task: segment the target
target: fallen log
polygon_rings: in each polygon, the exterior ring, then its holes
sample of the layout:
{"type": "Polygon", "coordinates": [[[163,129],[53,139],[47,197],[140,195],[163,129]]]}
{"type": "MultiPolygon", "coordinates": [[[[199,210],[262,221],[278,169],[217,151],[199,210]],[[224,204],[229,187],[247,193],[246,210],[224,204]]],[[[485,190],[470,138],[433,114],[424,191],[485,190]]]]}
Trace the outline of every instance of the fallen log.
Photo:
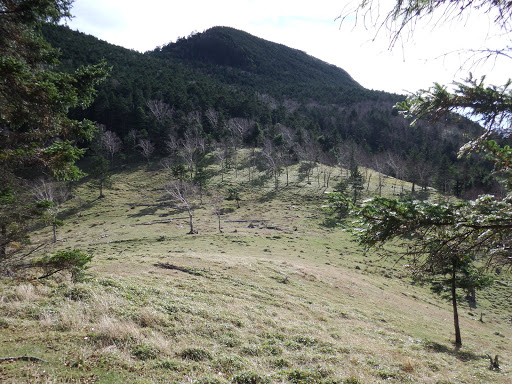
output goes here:
{"type": "Polygon", "coordinates": [[[37,357],[31,356],[13,356],[11,357],[0,357],[0,362],[9,361],[18,361],[16,360],[28,361],[37,362],[48,363],[48,362],[44,360],[37,357]]]}
{"type": "Polygon", "coordinates": [[[188,217],[177,217],[179,218],[174,218],[164,219],[154,220],[149,222],[139,223],[134,224],[136,225],[150,225],[162,223],[169,223],[175,220],[179,220],[188,219],[188,217]]]}

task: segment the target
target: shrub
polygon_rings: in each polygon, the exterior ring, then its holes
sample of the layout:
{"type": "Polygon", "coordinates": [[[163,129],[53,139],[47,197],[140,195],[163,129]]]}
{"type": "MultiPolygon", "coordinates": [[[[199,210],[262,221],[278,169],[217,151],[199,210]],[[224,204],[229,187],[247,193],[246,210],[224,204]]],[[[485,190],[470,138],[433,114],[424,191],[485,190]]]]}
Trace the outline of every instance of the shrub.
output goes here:
{"type": "Polygon", "coordinates": [[[362,384],[358,379],[354,378],[348,378],[343,381],[343,384],[362,384]]]}
{"type": "Polygon", "coordinates": [[[180,353],[180,357],[183,359],[196,361],[200,361],[209,360],[212,358],[211,354],[207,351],[200,348],[188,348],[184,350],[180,353]]]}
{"type": "Polygon", "coordinates": [[[47,278],[59,272],[70,272],[73,283],[83,279],[85,272],[89,267],[87,265],[92,260],[93,256],[85,253],[78,249],[74,249],[72,250],[62,250],[52,255],[48,255],[36,261],[34,266],[42,268],[44,274],[39,279],[47,278]]]}
{"type": "Polygon", "coordinates": [[[64,292],[64,296],[68,298],[73,301],[84,301],[90,298],[91,296],[91,292],[87,288],[81,287],[73,287],[64,292]]]}
{"type": "Polygon", "coordinates": [[[299,344],[306,346],[312,346],[318,343],[317,342],[314,338],[313,338],[309,336],[299,335],[293,337],[293,341],[294,341],[299,344]]]}
{"type": "Polygon", "coordinates": [[[249,345],[241,347],[240,352],[242,354],[248,356],[261,356],[263,353],[262,349],[258,346],[254,345],[249,345]]]}
{"type": "Polygon", "coordinates": [[[288,372],[287,377],[289,381],[295,384],[318,383],[323,382],[320,380],[329,376],[330,372],[324,369],[320,368],[319,369],[303,370],[296,369],[288,372]]]}
{"type": "Polygon", "coordinates": [[[157,356],[158,351],[152,346],[148,344],[137,344],[131,348],[131,353],[137,358],[141,360],[146,360],[155,359],[157,356]]]}
{"type": "Polygon", "coordinates": [[[164,361],[157,362],[155,365],[156,368],[160,368],[175,371],[179,371],[181,368],[180,364],[174,361],[166,360],[162,360],[164,361]]]}
{"type": "Polygon", "coordinates": [[[194,382],[194,384],[224,384],[228,382],[226,380],[215,377],[204,377],[206,378],[202,378],[194,382]]]}
{"type": "Polygon", "coordinates": [[[246,372],[236,375],[231,378],[232,383],[239,384],[266,384],[271,382],[269,379],[258,374],[253,372],[246,372]]]}
{"type": "Polygon", "coordinates": [[[280,369],[287,368],[290,366],[290,363],[286,360],[282,358],[277,358],[279,359],[272,360],[270,363],[270,365],[274,368],[280,369]]]}
{"type": "Polygon", "coordinates": [[[222,356],[216,360],[213,365],[217,370],[225,374],[232,374],[237,371],[239,371],[245,368],[247,364],[244,359],[236,355],[228,355],[226,356],[222,356]]]}

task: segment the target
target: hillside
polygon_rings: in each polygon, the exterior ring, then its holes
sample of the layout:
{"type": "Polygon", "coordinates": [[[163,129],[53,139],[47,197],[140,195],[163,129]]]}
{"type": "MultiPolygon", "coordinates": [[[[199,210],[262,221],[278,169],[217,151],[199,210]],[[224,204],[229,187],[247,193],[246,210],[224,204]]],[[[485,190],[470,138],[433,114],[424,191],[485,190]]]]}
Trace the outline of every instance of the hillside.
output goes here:
{"type": "Polygon", "coordinates": [[[346,167],[350,158],[355,158],[359,164],[379,169],[384,173],[425,186],[433,186],[444,192],[469,197],[482,191],[500,193],[499,185],[489,175],[491,168],[476,155],[469,159],[457,160],[456,151],[468,138],[478,134],[479,127],[457,115],[432,125],[420,121],[413,130],[392,106],[404,96],[368,90],[360,86],[343,70],[296,50],[258,38],[232,28],[216,27],[143,54],[117,47],[63,27],[48,26],[43,29],[46,38],[61,51],[62,67],[68,70],[105,59],[113,68],[108,82],[100,86],[95,103],[85,111],[73,110],[72,118],[90,118],[116,134],[124,143],[123,151],[127,160],[142,161],[135,144],[141,139],[149,139],[155,145],[155,156],[168,155],[167,141],[180,141],[193,126],[210,146],[226,145],[233,146],[233,126],[243,119],[245,128],[236,139],[238,145],[261,148],[266,141],[282,141],[279,136],[285,139],[287,152],[296,162],[305,152],[326,164],[343,163],[346,167]],[[163,106],[168,113],[164,118],[156,116],[147,105],[152,103],[163,106]]]}
{"type": "MultiPolygon", "coordinates": [[[[493,289],[478,295],[478,309],[472,309],[462,302],[460,312],[464,346],[459,352],[452,347],[451,307],[424,287],[411,285],[401,264],[362,252],[346,231],[326,227],[322,206],[326,188],[317,172],[332,172],[332,184],[339,180],[339,169],[316,169],[309,185],[297,166],[290,169],[290,184],[286,187],[283,173],[279,191],[265,172],[255,172],[252,183],[248,181],[249,168],[240,168],[237,179],[233,168],[227,172],[221,185],[217,167],[208,184],[226,194],[229,187],[237,187],[241,195],[240,209],[234,201],[222,201],[221,234],[207,195],[203,204],[194,200],[197,235],[187,235],[187,215],[162,188],[169,178],[168,173],[149,167],[126,168],[115,173],[113,188],[107,190],[105,199],[97,199],[98,191],[89,181],[81,184],[59,214],[67,223],[58,232],[58,241],[53,250],[78,247],[95,255],[87,281],[72,284],[66,274],[49,280],[15,283],[3,279],[0,297],[0,356],[29,356],[42,360],[1,362],[0,379],[3,383],[93,382],[102,383],[366,383],[509,383],[511,351],[510,311],[503,298],[510,282],[502,275],[493,289]],[[502,371],[490,371],[485,354],[500,355],[502,371]]],[[[382,194],[389,195],[400,189],[410,190],[411,185],[388,177],[382,194]]],[[[35,245],[51,239],[51,228],[42,228],[31,237],[35,245]]],[[[374,175],[366,193],[375,193],[377,179],[374,175]]]]}
{"type": "Polygon", "coordinates": [[[342,69],[319,60],[301,51],[255,37],[245,32],[227,27],[214,27],[201,33],[197,33],[147,53],[151,56],[168,60],[176,60],[205,72],[229,84],[249,86],[260,93],[267,93],[280,100],[289,99],[335,104],[348,104],[365,99],[369,99],[376,96],[376,92],[367,91],[351,78],[349,74],[342,69]]]}
{"type": "Polygon", "coordinates": [[[489,102],[492,120],[468,157],[456,160],[457,149],[483,129],[453,112],[453,105],[468,105],[466,97],[452,96],[439,86],[439,96],[416,105],[431,107],[445,101],[443,118],[411,127],[392,106],[403,97],[364,89],[344,71],[302,53],[231,28],[217,27],[141,55],[55,24],[67,16],[72,2],[22,0],[0,5],[0,68],[0,170],[0,383],[344,384],[393,383],[455,384],[510,383],[510,358],[512,350],[510,261],[512,212],[511,179],[512,149],[487,139],[510,113],[504,91],[476,86],[478,106],[489,102]],[[39,34],[40,29],[56,48],[52,48],[39,34]]]}

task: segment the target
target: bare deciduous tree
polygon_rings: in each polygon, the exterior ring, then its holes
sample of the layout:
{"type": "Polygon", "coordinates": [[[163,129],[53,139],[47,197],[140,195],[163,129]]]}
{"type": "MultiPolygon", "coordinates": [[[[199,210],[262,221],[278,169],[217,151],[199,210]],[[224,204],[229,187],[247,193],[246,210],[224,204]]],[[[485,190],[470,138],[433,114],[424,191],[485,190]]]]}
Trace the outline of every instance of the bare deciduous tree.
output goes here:
{"type": "Polygon", "coordinates": [[[286,186],[290,185],[289,184],[289,166],[293,164],[293,159],[292,155],[293,153],[293,148],[295,144],[294,134],[293,130],[286,126],[281,124],[278,125],[278,130],[282,138],[282,145],[280,149],[281,151],[280,156],[281,162],[285,169],[286,179],[286,186]]]}
{"type": "Polygon", "coordinates": [[[143,156],[147,161],[149,165],[149,159],[153,153],[155,148],[154,144],[148,139],[139,139],[138,144],[138,146],[141,150],[143,156]]]}
{"type": "Polygon", "coordinates": [[[100,145],[103,150],[108,154],[111,160],[111,164],[113,165],[114,159],[114,155],[120,151],[122,147],[122,142],[115,132],[109,131],[104,131],[100,137],[100,145]]]}
{"type": "Polygon", "coordinates": [[[215,151],[215,155],[220,164],[221,168],[221,182],[224,182],[224,175],[225,173],[227,160],[229,156],[229,149],[228,144],[224,143],[218,145],[215,151]]]}
{"type": "MultiPolygon", "coordinates": [[[[404,180],[404,173],[407,168],[407,164],[403,158],[399,155],[395,153],[389,152],[387,152],[387,164],[392,170],[396,179],[403,180],[404,180]]],[[[403,191],[403,183],[402,185],[402,193],[403,191]]]]}
{"type": "Polygon", "coordinates": [[[198,233],[194,230],[193,221],[193,202],[195,198],[196,194],[196,188],[194,184],[187,182],[176,180],[174,180],[164,186],[164,188],[174,200],[175,200],[187,211],[189,218],[189,222],[190,230],[187,234],[194,234],[198,233]]]}
{"type": "Polygon", "coordinates": [[[182,158],[186,164],[190,174],[190,178],[192,179],[194,174],[194,170],[197,170],[198,163],[200,160],[206,149],[206,143],[197,130],[193,130],[190,132],[185,133],[184,139],[179,142],[179,154],[182,158]]]}
{"type": "Polygon", "coordinates": [[[275,147],[269,139],[266,139],[261,153],[268,171],[271,173],[274,179],[274,186],[277,191],[279,184],[279,177],[281,170],[281,160],[278,152],[275,147]]]}
{"type": "Polygon", "coordinates": [[[252,123],[250,120],[243,118],[232,118],[226,123],[226,127],[230,133],[230,142],[233,148],[235,176],[236,179],[238,176],[238,151],[241,146],[246,135],[249,130],[250,130],[252,123]]]}
{"type": "Polygon", "coordinates": [[[147,100],[146,105],[155,119],[159,125],[164,126],[166,122],[171,120],[174,112],[173,108],[161,100],[147,100]]]}
{"type": "Polygon", "coordinates": [[[45,202],[46,214],[43,218],[44,221],[52,225],[53,235],[53,243],[57,243],[57,227],[62,226],[63,222],[57,218],[59,210],[59,205],[65,201],[69,196],[69,189],[67,188],[61,183],[55,181],[51,181],[44,178],[40,178],[34,182],[31,189],[34,196],[39,202],[45,202]]]}
{"type": "Polygon", "coordinates": [[[178,140],[173,135],[169,135],[168,139],[169,140],[165,141],[165,145],[166,149],[171,155],[177,152],[179,145],[178,140]]]}
{"type": "Polygon", "coordinates": [[[220,114],[215,109],[211,108],[209,108],[205,113],[205,115],[212,128],[214,131],[217,130],[220,118],[220,114]]]}
{"type": "Polygon", "coordinates": [[[224,199],[224,196],[217,192],[213,192],[210,199],[209,203],[213,212],[216,216],[218,221],[218,229],[219,233],[222,233],[221,220],[222,211],[222,207],[224,199]]]}
{"type": "Polygon", "coordinates": [[[380,196],[382,196],[382,187],[384,186],[383,181],[383,176],[385,175],[387,167],[386,156],[385,154],[381,153],[380,154],[374,155],[372,159],[372,168],[377,172],[378,180],[378,186],[377,188],[379,197],[380,196]]]}
{"type": "Polygon", "coordinates": [[[302,162],[301,167],[298,169],[305,174],[307,180],[307,184],[311,184],[310,177],[313,171],[316,167],[318,159],[318,149],[311,141],[307,141],[303,145],[295,144],[294,150],[297,155],[298,159],[302,162]]]}

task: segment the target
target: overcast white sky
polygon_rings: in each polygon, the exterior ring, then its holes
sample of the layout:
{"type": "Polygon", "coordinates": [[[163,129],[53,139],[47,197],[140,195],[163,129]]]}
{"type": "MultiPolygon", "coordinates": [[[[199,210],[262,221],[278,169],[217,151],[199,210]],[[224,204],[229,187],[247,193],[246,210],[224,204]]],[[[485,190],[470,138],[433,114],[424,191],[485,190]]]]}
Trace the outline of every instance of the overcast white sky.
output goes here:
{"type": "MultiPolygon", "coordinates": [[[[66,23],[72,28],[117,45],[143,52],[171,42],[194,31],[201,32],[213,26],[228,26],[242,30],[259,37],[301,50],[324,61],[344,69],[358,82],[367,88],[399,93],[411,92],[430,86],[434,82],[446,83],[464,78],[467,72],[458,70],[463,62],[457,54],[443,55],[456,50],[489,46],[495,43],[486,39],[492,26],[487,17],[475,14],[462,22],[432,26],[417,26],[413,39],[404,42],[403,48],[399,45],[388,51],[389,38],[384,31],[374,39],[375,30],[366,30],[361,22],[356,25],[353,20],[347,20],[342,26],[336,19],[343,11],[350,0],[283,1],[273,0],[146,0],[142,1],[126,0],[75,0],[72,13],[75,17],[66,23]]],[[[511,63],[507,60],[482,69],[478,67],[470,68],[476,77],[486,72],[488,81],[498,85],[508,79],[507,67],[511,63]]]]}

